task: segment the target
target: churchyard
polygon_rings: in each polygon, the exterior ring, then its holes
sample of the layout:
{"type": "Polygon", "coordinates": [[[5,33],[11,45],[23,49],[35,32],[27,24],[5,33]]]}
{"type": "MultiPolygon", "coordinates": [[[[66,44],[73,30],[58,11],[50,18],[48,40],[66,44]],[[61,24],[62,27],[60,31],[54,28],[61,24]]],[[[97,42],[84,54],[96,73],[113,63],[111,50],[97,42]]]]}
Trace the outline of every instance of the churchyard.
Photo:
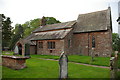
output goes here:
{"type": "MultiPolygon", "coordinates": [[[[58,59],[60,58],[59,56],[45,55],[31,55],[31,58],[27,60],[26,61],[27,68],[26,68],[19,70],[14,70],[3,66],[2,69],[2,77],[5,78],[59,78],[59,64],[58,59]]],[[[109,62],[110,58],[108,57],[95,57],[93,62],[92,60],[91,62],[91,57],[89,56],[75,55],[71,55],[69,56],[68,57],[68,78],[110,78],[110,67],[109,69],[110,60],[109,62]],[[83,63],[84,64],[79,64],[79,63],[83,63]],[[96,64],[97,66],[97,67],[95,66],[96,64]],[[87,65],[82,65],[85,64],[87,65]],[[88,66],[91,65],[93,66],[88,66]],[[100,67],[101,66],[103,67],[100,67]]],[[[12,54],[7,54],[5,53],[7,52],[3,52],[3,55],[13,55],[13,52],[8,52],[6,53],[10,53],[12,54]]],[[[118,75],[120,75],[120,72],[118,72],[118,75]]]]}

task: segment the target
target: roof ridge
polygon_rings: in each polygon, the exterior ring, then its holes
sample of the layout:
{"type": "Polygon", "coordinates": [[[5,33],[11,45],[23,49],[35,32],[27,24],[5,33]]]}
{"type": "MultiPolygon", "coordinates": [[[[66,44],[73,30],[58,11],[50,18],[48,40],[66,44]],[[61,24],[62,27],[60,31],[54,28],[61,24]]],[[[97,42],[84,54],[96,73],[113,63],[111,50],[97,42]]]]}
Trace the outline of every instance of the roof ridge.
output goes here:
{"type": "Polygon", "coordinates": [[[46,24],[46,26],[49,25],[53,25],[57,24],[66,23],[75,21],[77,20],[72,20],[74,21],[70,21],[58,23],[50,24],[46,24]]]}
{"type": "Polygon", "coordinates": [[[100,10],[91,12],[80,14],[77,16],[83,15],[95,13],[106,11],[108,11],[108,9],[103,9],[105,10],[100,10]]]}
{"type": "Polygon", "coordinates": [[[75,20],[71,21],[69,21],[60,23],[50,24],[46,25],[43,27],[42,28],[40,27],[34,30],[33,32],[38,32],[42,31],[51,30],[61,29],[73,27],[71,26],[77,21],[75,20]],[[59,25],[59,26],[58,27],[58,25],[59,25]],[[56,27],[55,28],[55,26],[56,26],[56,27]]]}

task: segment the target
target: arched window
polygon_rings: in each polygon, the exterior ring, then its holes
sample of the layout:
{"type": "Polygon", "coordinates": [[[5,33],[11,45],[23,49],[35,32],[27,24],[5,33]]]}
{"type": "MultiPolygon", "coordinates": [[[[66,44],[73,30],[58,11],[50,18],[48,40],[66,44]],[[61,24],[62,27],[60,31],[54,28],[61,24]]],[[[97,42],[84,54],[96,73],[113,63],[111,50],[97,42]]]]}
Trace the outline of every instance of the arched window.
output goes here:
{"type": "Polygon", "coordinates": [[[95,38],[96,37],[92,36],[92,48],[95,48],[95,38]]]}

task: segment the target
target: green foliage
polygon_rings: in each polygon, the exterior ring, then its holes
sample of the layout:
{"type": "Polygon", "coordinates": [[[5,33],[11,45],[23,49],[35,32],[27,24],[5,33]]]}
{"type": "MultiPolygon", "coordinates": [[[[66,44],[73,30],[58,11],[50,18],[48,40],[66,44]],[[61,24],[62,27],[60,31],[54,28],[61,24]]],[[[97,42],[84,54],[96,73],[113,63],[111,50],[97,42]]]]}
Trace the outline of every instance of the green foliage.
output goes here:
{"type": "Polygon", "coordinates": [[[45,17],[47,21],[46,24],[49,24],[60,23],[60,21],[55,19],[54,17],[45,17]]]}
{"type": "MultiPolygon", "coordinates": [[[[118,55],[118,67],[120,70],[120,52],[118,55]]],[[[119,77],[120,77],[120,76],[119,75],[119,77]]]]}
{"type": "Polygon", "coordinates": [[[112,52],[111,57],[114,57],[115,55],[115,53],[113,53],[112,52]]]}
{"type": "Polygon", "coordinates": [[[120,71],[117,72],[118,80],[120,79],[120,71]]]}
{"type": "Polygon", "coordinates": [[[0,14],[2,17],[2,47],[4,50],[4,47],[9,47],[10,43],[12,36],[11,38],[12,34],[12,31],[13,27],[11,25],[12,22],[11,22],[10,18],[5,16],[4,14],[0,14]]]}
{"type": "MultiPolygon", "coordinates": [[[[23,35],[24,38],[28,36],[32,33],[32,31],[39,27],[41,24],[41,20],[42,19],[39,18],[35,19],[28,21],[23,24],[22,25],[24,29],[24,37],[23,35]]],[[[45,17],[46,21],[46,24],[50,24],[59,23],[61,22],[57,20],[53,17],[45,17]]]]}
{"type": "Polygon", "coordinates": [[[17,41],[21,38],[23,37],[23,31],[24,33],[23,28],[21,25],[22,24],[16,24],[15,26],[15,30],[14,28],[13,33],[15,33],[12,37],[12,39],[10,43],[10,49],[13,50],[17,41]]]}
{"type": "Polygon", "coordinates": [[[112,33],[112,40],[113,44],[112,42],[113,50],[116,51],[120,51],[120,39],[118,34],[116,33],[112,33]]]}
{"type": "MultiPolygon", "coordinates": [[[[21,25],[22,24],[17,24],[15,25],[15,29],[12,30],[12,35],[13,33],[12,39],[10,43],[10,49],[14,49],[14,47],[17,41],[19,41],[20,38],[24,38],[30,35],[32,32],[33,31],[41,25],[41,20],[42,19],[39,18],[35,19],[28,21],[21,25]]],[[[50,24],[59,23],[61,22],[52,17],[45,17],[47,21],[46,24],[50,24]]]]}
{"type": "Polygon", "coordinates": [[[38,18],[36,19],[35,19],[28,21],[23,24],[22,24],[24,31],[24,35],[23,36],[24,38],[31,34],[33,30],[34,30],[40,26],[40,19],[38,18]]]}

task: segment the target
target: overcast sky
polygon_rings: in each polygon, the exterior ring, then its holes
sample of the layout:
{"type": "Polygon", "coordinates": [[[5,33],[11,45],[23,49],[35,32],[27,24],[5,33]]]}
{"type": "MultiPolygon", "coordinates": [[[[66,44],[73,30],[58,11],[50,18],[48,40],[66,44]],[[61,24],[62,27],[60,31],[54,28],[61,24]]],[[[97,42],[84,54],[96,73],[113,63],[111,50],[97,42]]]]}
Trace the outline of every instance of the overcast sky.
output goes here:
{"type": "Polygon", "coordinates": [[[12,25],[13,26],[17,23],[22,24],[29,20],[37,18],[41,18],[43,16],[50,17],[54,17],[62,22],[73,21],[71,20],[76,20],[79,14],[87,13],[97,11],[103,10],[108,8],[108,6],[110,6],[112,11],[112,18],[113,28],[113,32],[118,32],[118,26],[116,20],[118,17],[118,1],[120,1],[120,0],[0,0],[0,14],[5,14],[5,16],[10,17],[12,22],[13,22],[12,25]]]}

